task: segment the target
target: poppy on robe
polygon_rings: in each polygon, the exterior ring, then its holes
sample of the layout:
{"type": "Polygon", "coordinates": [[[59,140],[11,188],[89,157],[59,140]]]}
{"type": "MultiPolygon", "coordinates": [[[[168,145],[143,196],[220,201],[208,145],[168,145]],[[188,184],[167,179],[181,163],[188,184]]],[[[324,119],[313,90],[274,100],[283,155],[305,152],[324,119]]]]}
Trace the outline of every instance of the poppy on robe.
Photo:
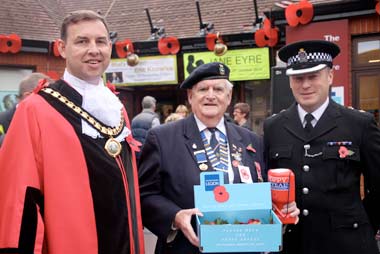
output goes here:
{"type": "Polygon", "coordinates": [[[380,1],[378,1],[375,8],[376,12],[380,15],[380,1]]]}
{"type": "Polygon", "coordinates": [[[307,24],[311,21],[312,21],[314,15],[314,11],[313,4],[306,0],[302,0],[298,3],[294,3],[289,5],[285,10],[285,16],[289,26],[295,27],[299,24],[303,24],[303,25],[307,24]]]}

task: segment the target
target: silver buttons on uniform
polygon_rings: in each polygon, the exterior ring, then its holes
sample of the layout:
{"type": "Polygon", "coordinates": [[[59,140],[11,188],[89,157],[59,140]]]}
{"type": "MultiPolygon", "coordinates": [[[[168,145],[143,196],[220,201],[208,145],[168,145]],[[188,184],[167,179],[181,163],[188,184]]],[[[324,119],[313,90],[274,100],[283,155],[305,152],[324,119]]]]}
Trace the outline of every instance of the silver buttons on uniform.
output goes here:
{"type": "Polygon", "coordinates": [[[306,187],[305,186],[302,190],[302,193],[306,195],[307,194],[309,193],[309,189],[306,187]]]}
{"type": "Polygon", "coordinates": [[[310,168],[308,165],[304,165],[303,168],[304,173],[305,172],[309,172],[310,168]]]}
{"type": "Polygon", "coordinates": [[[309,215],[309,211],[307,209],[303,209],[302,212],[302,213],[304,216],[308,216],[309,215]]]}

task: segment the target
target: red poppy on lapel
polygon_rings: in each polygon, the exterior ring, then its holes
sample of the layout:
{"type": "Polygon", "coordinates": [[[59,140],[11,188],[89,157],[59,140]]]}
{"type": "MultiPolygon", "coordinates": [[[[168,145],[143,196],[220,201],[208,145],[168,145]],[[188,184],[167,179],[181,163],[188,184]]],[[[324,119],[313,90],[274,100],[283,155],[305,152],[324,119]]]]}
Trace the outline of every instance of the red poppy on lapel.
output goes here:
{"type": "Polygon", "coordinates": [[[33,93],[37,94],[35,93],[37,93],[43,88],[47,87],[49,84],[49,83],[46,79],[43,79],[39,80],[39,81],[36,87],[34,88],[33,93]]]}
{"type": "Polygon", "coordinates": [[[113,93],[116,95],[120,94],[118,93],[120,92],[117,92],[115,85],[114,85],[108,81],[107,81],[106,85],[111,91],[113,93]]]}

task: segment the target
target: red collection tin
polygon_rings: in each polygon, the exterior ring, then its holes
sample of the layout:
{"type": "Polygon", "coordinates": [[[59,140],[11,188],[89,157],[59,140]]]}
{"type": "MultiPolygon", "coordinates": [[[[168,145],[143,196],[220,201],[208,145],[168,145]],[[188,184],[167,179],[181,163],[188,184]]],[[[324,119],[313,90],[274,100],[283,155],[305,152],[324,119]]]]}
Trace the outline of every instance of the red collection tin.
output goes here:
{"type": "Polygon", "coordinates": [[[296,220],[296,217],[290,217],[290,214],[281,212],[283,206],[294,201],[295,201],[295,176],[292,170],[284,168],[279,168],[275,169],[270,169],[268,172],[268,179],[271,184],[271,189],[272,201],[274,208],[275,212],[283,224],[294,224],[296,220]]]}

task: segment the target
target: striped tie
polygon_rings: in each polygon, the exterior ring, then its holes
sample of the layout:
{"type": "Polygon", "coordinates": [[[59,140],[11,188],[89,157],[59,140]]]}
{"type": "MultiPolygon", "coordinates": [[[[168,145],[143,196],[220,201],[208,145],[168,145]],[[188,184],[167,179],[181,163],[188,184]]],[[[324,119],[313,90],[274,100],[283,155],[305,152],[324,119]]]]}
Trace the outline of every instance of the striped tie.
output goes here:
{"type": "Polygon", "coordinates": [[[216,137],[216,135],[215,133],[217,129],[215,128],[208,128],[209,132],[210,130],[211,135],[210,142],[210,146],[212,149],[214,153],[218,160],[219,161],[220,156],[219,149],[219,145],[220,145],[216,137]]]}

